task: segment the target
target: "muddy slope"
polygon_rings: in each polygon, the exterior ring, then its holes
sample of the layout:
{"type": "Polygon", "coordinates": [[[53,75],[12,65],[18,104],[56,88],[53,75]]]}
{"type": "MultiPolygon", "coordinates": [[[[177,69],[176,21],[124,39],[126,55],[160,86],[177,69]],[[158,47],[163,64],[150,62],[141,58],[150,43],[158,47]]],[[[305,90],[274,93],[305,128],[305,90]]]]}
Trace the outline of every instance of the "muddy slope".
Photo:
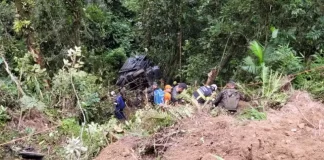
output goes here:
{"type": "MultiPolygon", "coordinates": [[[[281,111],[270,111],[267,113],[268,119],[264,121],[240,121],[230,116],[211,117],[210,115],[200,116],[186,120],[181,123],[177,127],[186,132],[175,136],[167,143],[172,145],[167,147],[161,159],[170,160],[176,160],[180,159],[187,160],[215,160],[217,156],[221,157],[226,160],[302,160],[306,159],[319,160],[324,160],[324,105],[320,103],[313,101],[307,93],[297,91],[281,111]]],[[[123,159],[143,159],[137,154],[140,143],[138,139],[129,137],[109,146],[103,150],[96,160],[123,159]]],[[[147,159],[157,159],[152,157],[147,159]]]]}

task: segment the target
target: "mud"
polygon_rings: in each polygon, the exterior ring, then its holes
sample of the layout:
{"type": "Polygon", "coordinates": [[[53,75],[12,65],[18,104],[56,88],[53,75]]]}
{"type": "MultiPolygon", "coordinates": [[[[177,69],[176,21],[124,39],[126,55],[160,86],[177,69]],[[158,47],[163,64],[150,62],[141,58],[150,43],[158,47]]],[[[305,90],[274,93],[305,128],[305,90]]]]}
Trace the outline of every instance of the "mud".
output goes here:
{"type": "MultiPolygon", "coordinates": [[[[306,159],[319,160],[324,159],[324,104],[312,100],[308,93],[296,91],[291,97],[287,104],[279,111],[275,110],[269,110],[267,114],[267,120],[261,121],[245,121],[239,120],[231,116],[223,116],[213,117],[209,114],[195,115],[197,116],[183,121],[176,126],[186,132],[171,138],[172,145],[167,147],[166,151],[161,155],[161,159],[170,160],[176,160],[180,159],[187,160],[216,160],[216,157],[221,157],[226,160],[302,160],[306,159]]],[[[141,158],[138,154],[137,147],[140,143],[139,140],[125,139],[107,146],[95,160],[124,159],[156,159],[156,157],[147,158],[141,158]]]]}

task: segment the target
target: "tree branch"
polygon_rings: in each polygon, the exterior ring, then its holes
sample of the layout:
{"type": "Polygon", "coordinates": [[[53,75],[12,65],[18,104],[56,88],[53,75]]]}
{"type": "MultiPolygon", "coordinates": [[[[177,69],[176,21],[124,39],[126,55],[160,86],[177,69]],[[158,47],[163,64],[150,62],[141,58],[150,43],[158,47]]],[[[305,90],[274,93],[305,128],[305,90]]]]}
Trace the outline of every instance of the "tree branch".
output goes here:
{"type": "Polygon", "coordinates": [[[5,69],[6,71],[9,75],[12,81],[14,81],[16,85],[18,90],[22,95],[26,95],[22,88],[19,80],[17,80],[17,79],[12,73],[10,70],[10,68],[7,62],[2,50],[0,50],[0,54],[3,61],[5,65],[5,69]]]}

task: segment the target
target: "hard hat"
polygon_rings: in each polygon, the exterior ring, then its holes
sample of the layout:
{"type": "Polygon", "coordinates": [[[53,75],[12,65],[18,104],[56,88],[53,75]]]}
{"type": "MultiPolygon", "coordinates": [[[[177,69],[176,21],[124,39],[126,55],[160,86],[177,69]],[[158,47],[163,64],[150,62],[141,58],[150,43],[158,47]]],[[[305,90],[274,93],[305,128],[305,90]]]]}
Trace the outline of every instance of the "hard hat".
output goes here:
{"type": "Polygon", "coordinates": [[[116,95],[115,94],[115,91],[111,91],[110,94],[112,96],[116,95]]]}
{"type": "Polygon", "coordinates": [[[171,85],[167,85],[166,84],[165,89],[172,89],[172,86],[171,85]]]}
{"type": "Polygon", "coordinates": [[[216,84],[212,84],[211,87],[211,88],[213,91],[217,90],[217,85],[216,84]]]}

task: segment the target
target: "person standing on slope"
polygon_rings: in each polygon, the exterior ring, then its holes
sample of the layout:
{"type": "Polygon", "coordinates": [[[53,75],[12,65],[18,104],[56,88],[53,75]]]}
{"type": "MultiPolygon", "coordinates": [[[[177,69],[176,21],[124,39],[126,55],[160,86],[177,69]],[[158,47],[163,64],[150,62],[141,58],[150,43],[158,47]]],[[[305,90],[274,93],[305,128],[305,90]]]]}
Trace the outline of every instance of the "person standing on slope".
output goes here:
{"type": "Polygon", "coordinates": [[[124,115],[123,111],[126,106],[125,99],[125,89],[123,88],[122,87],[119,91],[118,97],[117,95],[114,105],[115,103],[115,115],[117,119],[121,120],[126,119],[125,115],[124,115]]]}
{"type": "Polygon", "coordinates": [[[207,102],[211,100],[211,96],[213,92],[217,90],[217,85],[215,84],[210,85],[212,86],[203,86],[198,89],[194,92],[193,93],[194,98],[195,98],[200,105],[204,104],[207,100],[207,102]]]}

